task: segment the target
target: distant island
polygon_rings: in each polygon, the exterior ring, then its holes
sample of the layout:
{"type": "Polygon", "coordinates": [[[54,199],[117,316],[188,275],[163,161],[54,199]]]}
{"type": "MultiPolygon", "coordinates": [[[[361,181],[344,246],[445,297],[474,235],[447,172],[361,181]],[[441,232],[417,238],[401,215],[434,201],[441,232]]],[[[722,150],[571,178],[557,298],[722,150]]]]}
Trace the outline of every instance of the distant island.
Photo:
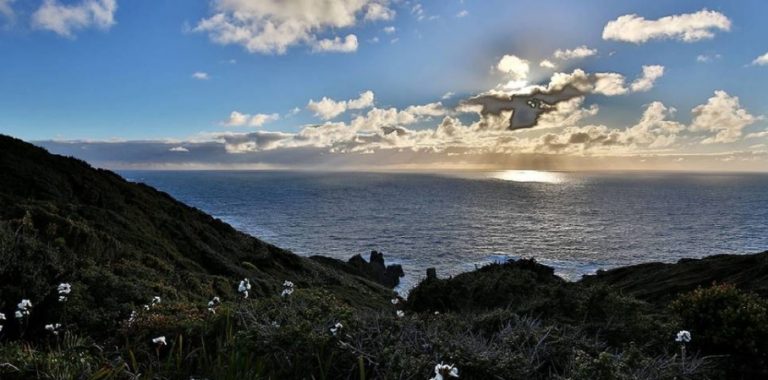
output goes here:
{"type": "Polygon", "coordinates": [[[553,269],[529,259],[493,264],[447,279],[432,271],[404,299],[393,291],[403,273],[401,266],[386,265],[383,253],[371,252],[369,261],[351,251],[349,262],[320,256],[302,257],[240,232],[229,225],[148,186],[127,181],[110,171],[95,169],[80,160],[55,155],[15,138],[0,136],[0,379],[449,379],[667,379],[766,378],[768,370],[768,253],[712,256],[702,259],[686,259],[674,264],[650,263],[602,271],[573,283],[556,276],[553,269]]]}

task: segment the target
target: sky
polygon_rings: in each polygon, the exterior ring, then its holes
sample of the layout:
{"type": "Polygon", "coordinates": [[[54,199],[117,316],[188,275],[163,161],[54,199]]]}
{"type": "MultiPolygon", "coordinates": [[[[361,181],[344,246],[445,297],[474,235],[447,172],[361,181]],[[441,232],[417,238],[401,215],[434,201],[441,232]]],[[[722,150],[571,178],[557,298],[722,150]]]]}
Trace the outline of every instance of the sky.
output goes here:
{"type": "Polygon", "coordinates": [[[194,2],[181,0],[0,0],[0,132],[109,168],[203,169],[212,168],[259,169],[266,168],[383,170],[394,169],[703,170],[768,171],[768,24],[762,22],[768,3],[761,0],[731,2],[678,0],[646,2],[607,0],[564,1],[452,0],[215,0],[194,2]]]}

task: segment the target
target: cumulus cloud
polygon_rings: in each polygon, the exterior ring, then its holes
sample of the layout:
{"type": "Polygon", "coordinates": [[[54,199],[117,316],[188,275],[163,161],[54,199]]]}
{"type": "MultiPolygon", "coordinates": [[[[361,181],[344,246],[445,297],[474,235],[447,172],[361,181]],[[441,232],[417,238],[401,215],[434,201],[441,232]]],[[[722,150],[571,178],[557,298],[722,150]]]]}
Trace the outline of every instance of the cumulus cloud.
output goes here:
{"type": "Polygon", "coordinates": [[[195,72],[192,74],[192,78],[199,80],[206,80],[210,79],[209,74],[205,72],[195,72]]]}
{"type": "Polygon", "coordinates": [[[358,42],[357,37],[353,34],[349,34],[343,40],[338,36],[332,39],[324,39],[313,42],[312,50],[315,52],[339,52],[346,53],[355,52],[358,47],[358,42]]]}
{"type": "Polygon", "coordinates": [[[360,94],[358,98],[344,101],[337,101],[327,97],[323,97],[320,101],[309,100],[307,108],[313,112],[318,117],[324,120],[329,120],[334,118],[349,110],[364,109],[373,106],[375,96],[373,92],[369,90],[360,94]]]}
{"type": "Polygon", "coordinates": [[[539,64],[540,67],[551,69],[555,69],[556,67],[556,65],[552,62],[550,60],[544,59],[546,60],[542,60],[539,64]]]}
{"type": "Polygon", "coordinates": [[[564,61],[569,60],[581,59],[592,56],[596,55],[598,51],[595,49],[590,48],[585,45],[583,45],[573,49],[559,49],[554,52],[553,56],[555,59],[564,60],[564,61]]]}
{"type": "Polygon", "coordinates": [[[373,21],[384,20],[384,21],[391,20],[395,18],[396,12],[388,7],[384,4],[375,2],[370,2],[367,6],[364,19],[369,21],[373,21]]]}
{"type": "Polygon", "coordinates": [[[527,79],[530,67],[528,61],[513,55],[504,55],[499,61],[496,66],[497,70],[508,75],[512,81],[523,81],[527,79]]]}
{"type": "Polygon", "coordinates": [[[756,58],[752,61],[752,65],[756,65],[763,66],[768,65],[768,52],[756,58]]]}
{"type": "Polygon", "coordinates": [[[702,131],[715,133],[715,135],[706,138],[701,142],[706,144],[717,143],[727,143],[736,141],[742,136],[742,132],[744,128],[762,119],[762,117],[758,117],[750,114],[746,109],[742,108],[738,97],[730,95],[724,91],[715,91],[714,96],[708,99],[708,103],[695,107],[692,111],[694,117],[690,129],[693,131],[702,131]]]}
{"type": "Polygon", "coordinates": [[[457,18],[461,18],[465,17],[470,14],[469,13],[467,10],[460,10],[456,15],[457,18]]]}
{"type": "Polygon", "coordinates": [[[602,39],[607,40],[612,40],[639,44],[656,39],[672,39],[687,42],[693,42],[713,38],[716,31],[730,31],[731,21],[726,16],[718,12],[704,9],[698,12],[663,17],[656,20],[648,20],[635,14],[623,15],[607,23],[603,30],[602,39]]]}
{"type": "Polygon", "coordinates": [[[648,65],[642,67],[643,71],[642,76],[634,81],[631,85],[631,91],[636,92],[644,92],[648,91],[653,88],[654,84],[656,80],[664,75],[664,66],[658,65],[648,65]]]}
{"type": "Polygon", "coordinates": [[[183,146],[176,146],[169,149],[170,152],[182,152],[184,153],[189,152],[189,149],[188,149],[183,146]]]}
{"type": "Polygon", "coordinates": [[[85,0],[72,4],[63,4],[56,0],[44,0],[41,6],[36,10],[32,16],[32,23],[34,27],[54,32],[64,37],[72,38],[77,31],[93,27],[103,30],[107,30],[115,24],[114,15],[117,10],[117,0],[85,0]]]}
{"type": "Polygon", "coordinates": [[[281,117],[277,113],[269,114],[249,114],[241,113],[237,111],[233,111],[230,115],[229,119],[223,122],[223,125],[233,127],[241,127],[245,126],[252,127],[260,127],[269,122],[277,120],[281,117]]]}
{"type": "Polygon", "coordinates": [[[292,1],[272,0],[255,1],[245,0],[212,0],[213,15],[198,22],[193,31],[207,33],[212,41],[225,45],[233,44],[242,46],[250,53],[271,53],[284,54],[289,47],[303,44],[311,46],[314,51],[343,52],[355,51],[358,47],[357,38],[354,34],[348,34],[343,38],[339,37],[327,38],[321,36],[328,31],[352,28],[362,20],[374,21],[394,19],[396,13],[388,7],[387,2],[379,0],[296,0],[292,1]]]}

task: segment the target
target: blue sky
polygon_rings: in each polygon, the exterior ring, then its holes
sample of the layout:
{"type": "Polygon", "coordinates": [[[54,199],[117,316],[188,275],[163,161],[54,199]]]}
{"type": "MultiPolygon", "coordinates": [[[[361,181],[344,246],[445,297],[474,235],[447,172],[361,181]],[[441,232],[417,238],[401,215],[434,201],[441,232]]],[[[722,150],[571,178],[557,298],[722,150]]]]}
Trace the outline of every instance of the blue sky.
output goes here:
{"type": "MultiPolygon", "coordinates": [[[[605,0],[536,2],[457,0],[421,1],[347,0],[312,2],[224,0],[203,1],[97,0],[0,1],[0,132],[31,141],[152,141],[177,145],[219,143],[228,154],[251,154],[246,162],[260,163],[264,151],[285,150],[285,156],[310,148],[350,156],[393,150],[429,150],[441,155],[523,154],[564,156],[633,155],[640,157],[694,154],[743,156],[763,163],[768,137],[757,135],[768,128],[763,115],[768,115],[768,66],[757,59],[768,52],[768,25],[761,20],[768,10],[766,1],[666,1],[646,2],[605,0]],[[482,120],[489,115],[456,108],[469,98],[491,94],[509,96],[526,92],[525,88],[501,88],[516,72],[500,70],[499,61],[508,54],[527,62],[526,86],[549,84],[555,72],[614,73],[624,76],[626,91],[618,96],[605,96],[592,88],[571,105],[584,111],[595,105],[600,110],[571,120],[517,132],[492,127],[499,120],[482,120]],[[641,42],[627,40],[632,35],[604,37],[607,24],[632,14],[651,22],[673,15],[705,18],[707,35],[687,39],[680,31],[686,23],[677,19],[653,26],[670,31],[641,42]],[[675,143],[642,142],[624,132],[635,125],[653,101],[664,104],[664,121],[679,123],[645,138],[649,141],[661,134],[675,143]],[[722,103],[735,115],[735,130],[703,125],[707,120],[694,121],[693,108],[707,104],[717,90],[726,93],[711,104],[713,114],[722,103]],[[252,48],[266,38],[257,34],[266,21],[304,27],[302,37],[272,40],[273,48],[252,48]],[[373,101],[326,118],[308,104],[326,97],[335,103],[354,100],[366,90],[376,94],[373,101]],[[598,144],[562,147],[570,137],[588,129],[592,137],[616,129],[625,135],[600,139],[598,144]],[[663,75],[653,79],[650,88],[637,91],[628,89],[641,75],[644,66],[663,66],[663,75]],[[448,117],[462,123],[462,134],[438,139],[417,131],[436,132],[448,117]],[[231,27],[249,28],[256,34],[236,41],[221,34],[231,27]],[[555,50],[589,49],[589,56],[556,60],[555,50]],[[374,112],[394,109],[395,121],[376,124],[374,112]],[[438,103],[440,110],[404,112],[410,107],[438,103]],[[563,143],[547,145],[536,139],[551,133],[563,143]],[[355,46],[342,46],[331,40],[353,35],[355,46]],[[235,126],[232,117],[235,111],[250,120],[235,126]],[[495,142],[511,139],[526,140],[499,148],[495,142]],[[540,67],[541,60],[555,62],[556,68],[540,67]],[[269,115],[264,122],[250,122],[258,114],[269,115]],[[398,128],[399,139],[393,139],[387,128],[398,128]],[[364,127],[349,131],[356,117],[364,127]],[[207,27],[220,14],[225,22],[207,27]],[[325,129],[306,130],[307,126],[326,125],[325,129]],[[477,136],[473,131],[481,131],[482,142],[472,140],[477,136]],[[324,49],[319,41],[330,40],[324,49]]],[[[111,162],[108,157],[85,157],[111,162]]]]}

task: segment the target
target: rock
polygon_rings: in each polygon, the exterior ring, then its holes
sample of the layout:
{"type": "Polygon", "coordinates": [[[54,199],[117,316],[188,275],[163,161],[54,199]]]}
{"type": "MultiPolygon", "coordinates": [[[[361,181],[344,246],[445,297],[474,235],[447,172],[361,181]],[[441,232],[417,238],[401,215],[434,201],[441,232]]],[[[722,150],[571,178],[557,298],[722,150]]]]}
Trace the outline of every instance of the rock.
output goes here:
{"type": "Polygon", "coordinates": [[[436,268],[432,267],[426,270],[426,279],[429,280],[435,280],[437,279],[436,268]]]}
{"type": "Polygon", "coordinates": [[[372,251],[369,257],[369,261],[365,261],[360,254],[354,256],[348,260],[347,264],[352,267],[355,273],[363,277],[388,287],[393,288],[400,284],[400,278],[404,276],[404,272],[401,265],[392,265],[386,266],[383,253],[376,251],[372,251]]]}

